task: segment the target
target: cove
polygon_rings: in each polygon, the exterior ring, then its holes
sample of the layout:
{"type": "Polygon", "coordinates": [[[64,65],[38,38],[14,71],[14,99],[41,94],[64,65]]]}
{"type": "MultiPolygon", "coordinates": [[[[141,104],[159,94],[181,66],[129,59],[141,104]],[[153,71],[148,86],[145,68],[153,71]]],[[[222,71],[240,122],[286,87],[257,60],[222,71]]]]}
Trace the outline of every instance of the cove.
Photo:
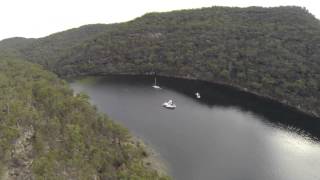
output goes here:
{"type": "Polygon", "coordinates": [[[133,76],[119,75],[117,76],[91,77],[82,78],[70,83],[75,92],[85,92],[90,96],[92,104],[96,105],[101,112],[105,112],[113,119],[124,125],[135,135],[141,138],[158,152],[167,164],[174,179],[183,180],[200,180],[204,179],[235,180],[283,180],[302,179],[315,180],[320,178],[320,120],[268,99],[263,98],[226,86],[197,81],[172,78],[158,77],[158,83],[164,89],[158,90],[152,88],[153,76],[133,76]],[[172,98],[178,107],[174,110],[169,110],[161,107],[162,103],[172,98]],[[201,92],[201,99],[196,99],[194,92],[201,92]]]}

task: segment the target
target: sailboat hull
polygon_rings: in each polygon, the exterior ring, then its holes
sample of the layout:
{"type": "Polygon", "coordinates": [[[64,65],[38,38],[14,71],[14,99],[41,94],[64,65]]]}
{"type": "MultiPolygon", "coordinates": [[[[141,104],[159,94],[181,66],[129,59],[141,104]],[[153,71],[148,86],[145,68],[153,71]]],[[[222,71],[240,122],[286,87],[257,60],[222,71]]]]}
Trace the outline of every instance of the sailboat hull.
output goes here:
{"type": "Polygon", "coordinates": [[[151,86],[156,89],[161,89],[159,86],[155,85],[151,86]]]}

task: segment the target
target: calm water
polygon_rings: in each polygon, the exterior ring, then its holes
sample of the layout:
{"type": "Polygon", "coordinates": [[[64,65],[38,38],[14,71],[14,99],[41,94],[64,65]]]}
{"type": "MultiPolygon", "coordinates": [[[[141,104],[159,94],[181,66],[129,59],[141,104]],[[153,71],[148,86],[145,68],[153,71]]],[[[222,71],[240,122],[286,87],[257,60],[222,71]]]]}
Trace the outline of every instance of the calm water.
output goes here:
{"type": "Polygon", "coordinates": [[[132,133],[141,138],[156,149],[167,163],[173,177],[179,180],[268,180],[320,180],[320,144],[318,140],[320,136],[320,120],[302,114],[271,101],[267,100],[223,86],[209,84],[202,82],[163,78],[158,78],[158,81],[163,90],[152,89],[153,78],[144,76],[109,76],[83,79],[70,84],[76,92],[86,92],[91,98],[92,103],[96,105],[100,111],[105,112],[112,118],[128,127],[132,133]],[[178,107],[174,110],[168,110],[161,107],[162,102],[173,99],[178,107]],[[201,94],[201,100],[196,99],[194,94],[198,90],[201,94]]]}

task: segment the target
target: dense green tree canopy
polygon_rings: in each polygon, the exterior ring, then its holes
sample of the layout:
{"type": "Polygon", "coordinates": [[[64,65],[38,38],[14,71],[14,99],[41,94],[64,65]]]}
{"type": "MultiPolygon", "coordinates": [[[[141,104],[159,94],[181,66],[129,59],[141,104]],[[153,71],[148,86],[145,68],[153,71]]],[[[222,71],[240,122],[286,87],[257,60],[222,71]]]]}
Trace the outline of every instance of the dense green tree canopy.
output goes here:
{"type": "Polygon", "coordinates": [[[320,116],[320,22],[304,8],[296,7],[284,7],[270,8],[252,7],[244,8],[212,7],[200,9],[176,11],[165,13],[150,13],[126,23],[107,25],[97,25],[87,26],[52,35],[41,39],[21,39],[17,46],[17,39],[7,40],[14,46],[4,46],[9,42],[0,42],[0,53],[4,56],[15,56],[42,64],[47,68],[62,76],[74,76],[86,74],[108,74],[112,73],[145,74],[156,71],[160,75],[199,79],[233,85],[261,95],[269,97],[298,108],[306,112],[320,116]]]}
{"type": "Polygon", "coordinates": [[[117,124],[104,115],[98,113],[96,109],[89,104],[87,94],[75,94],[64,81],[58,79],[53,73],[43,70],[40,66],[18,60],[8,59],[0,59],[0,179],[29,179],[50,180],[73,179],[102,179],[167,179],[167,177],[160,177],[157,172],[143,163],[146,153],[144,148],[130,138],[128,130],[117,124]]]}

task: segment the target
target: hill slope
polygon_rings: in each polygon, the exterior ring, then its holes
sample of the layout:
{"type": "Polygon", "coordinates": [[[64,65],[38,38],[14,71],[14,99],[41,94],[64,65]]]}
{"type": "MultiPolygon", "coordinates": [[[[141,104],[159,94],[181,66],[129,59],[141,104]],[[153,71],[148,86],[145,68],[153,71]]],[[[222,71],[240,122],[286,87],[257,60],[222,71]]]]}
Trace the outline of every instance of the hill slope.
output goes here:
{"type": "Polygon", "coordinates": [[[96,109],[89,104],[87,96],[82,94],[74,95],[72,91],[64,81],[58,79],[55,75],[44,70],[37,65],[21,61],[0,59],[0,173],[0,179],[48,179],[52,180],[69,179],[145,179],[166,179],[166,177],[160,177],[155,171],[144,165],[145,151],[141,146],[132,141],[127,129],[115,123],[105,116],[97,113],[96,109]]]}
{"type": "MultiPolygon", "coordinates": [[[[142,17],[126,23],[110,25],[100,34],[88,35],[86,40],[76,43],[72,43],[58,51],[42,44],[46,42],[52,43],[54,47],[60,47],[59,40],[51,40],[51,36],[35,41],[31,44],[40,44],[36,47],[31,46],[17,50],[20,57],[45,65],[46,67],[62,76],[74,76],[86,74],[107,74],[111,73],[146,74],[155,71],[161,75],[199,79],[214,82],[229,84],[263,96],[269,97],[298,108],[304,111],[319,117],[320,113],[320,22],[305,9],[297,7],[262,8],[258,7],[240,8],[213,7],[200,9],[176,11],[165,13],[149,13],[142,17]]],[[[64,38],[66,42],[71,35],[67,34],[64,38]]]]}
{"type": "Polygon", "coordinates": [[[53,34],[44,38],[34,39],[19,38],[19,37],[7,39],[1,41],[0,46],[0,53],[3,56],[16,57],[26,59],[42,64],[49,65],[54,64],[53,59],[57,59],[62,54],[64,54],[70,49],[77,45],[80,45],[86,41],[105,32],[107,32],[115,26],[115,25],[93,24],[95,25],[87,25],[61,32],[53,34]]]}

